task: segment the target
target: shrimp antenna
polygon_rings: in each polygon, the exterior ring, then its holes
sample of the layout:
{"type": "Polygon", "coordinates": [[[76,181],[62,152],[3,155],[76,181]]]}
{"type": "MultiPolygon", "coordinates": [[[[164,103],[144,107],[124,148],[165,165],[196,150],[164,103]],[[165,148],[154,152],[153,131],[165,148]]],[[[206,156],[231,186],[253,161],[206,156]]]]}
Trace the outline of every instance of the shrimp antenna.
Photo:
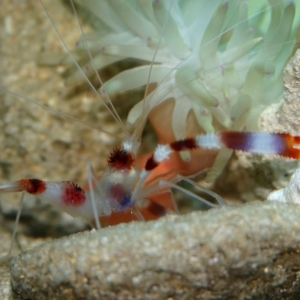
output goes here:
{"type": "MultiPolygon", "coordinates": [[[[159,39],[154,53],[153,58],[150,65],[149,72],[147,80],[147,82],[143,98],[143,101],[146,97],[148,93],[151,75],[156,56],[157,56],[158,50],[162,42],[163,37],[170,15],[170,13],[174,0],[172,0],[170,3],[168,10],[168,13],[164,21],[164,23],[162,27],[159,39]]],[[[145,118],[148,113],[145,113],[146,108],[145,107],[145,101],[144,100],[143,102],[143,108],[142,119],[141,117],[139,123],[136,127],[136,128],[133,133],[133,137],[138,140],[140,136],[146,121],[146,118],[145,118]]]]}
{"type": "Polygon", "coordinates": [[[158,42],[157,46],[154,53],[153,58],[151,62],[148,76],[147,83],[144,95],[144,100],[148,92],[150,80],[151,75],[153,66],[154,64],[155,59],[157,55],[158,50],[161,44],[164,32],[165,32],[166,28],[170,15],[170,13],[174,0],[172,0],[170,3],[169,10],[168,8],[168,13],[166,17],[163,25],[162,28],[158,42]]]}
{"type": "Polygon", "coordinates": [[[125,133],[127,132],[124,125],[122,121],[120,121],[110,109],[90,81],[79,65],[69,49],[65,41],[64,41],[53,20],[46,8],[42,0],[40,0],[40,2],[45,12],[53,27],[54,31],[55,31],[64,47],[70,56],[74,64],[78,69],[92,90],[97,96],[99,100],[103,103],[105,107],[111,114],[115,120],[122,128],[125,133]]]}
{"type": "Polygon", "coordinates": [[[120,141],[121,139],[121,138],[115,134],[112,133],[100,128],[95,127],[88,123],[77,118],[57,110],[50,107],[42,104],[31,99],[11,91],[5,89],[0,87],[0,91],[1,91],[5,92],[14,96],[25,100],[38,106],[39,106],[44,109],[59,115],[65,118],[82,124],[91,128],[109,135],[119,139],[120,141]]]}
{"type": "MultiPolygon", "coordinates": [[[[129,134],[128,133],[125,127],[112,102],[108,94],[106,92],[105,94],[106,98],[111,108],[111,111],[105,104],[105,106],[109,111],[112,115],[114,115],[115,120],[117,119],[119,124],[121,125],[123,131],[127,134],[129,134]]],[[[70,4],[75,15],[81,32],[82,33],[82,37],[85,45],[87,45],[87,42],[85,34],[76,9],[75,8],[73,0],[69,0],[70,4]]],[[[86,47],[86,50],[90,59],[92,67],[101,85],[103,85],[103,82],[97,70],[91,53],[88,47],[86,47]]],[[[100,96],[98,92],[97,94],[101,100],[105,103],[101,96],[100,96]]],[[[79,66],[81,72],[83,73],[81,69],[79,66]]]]}

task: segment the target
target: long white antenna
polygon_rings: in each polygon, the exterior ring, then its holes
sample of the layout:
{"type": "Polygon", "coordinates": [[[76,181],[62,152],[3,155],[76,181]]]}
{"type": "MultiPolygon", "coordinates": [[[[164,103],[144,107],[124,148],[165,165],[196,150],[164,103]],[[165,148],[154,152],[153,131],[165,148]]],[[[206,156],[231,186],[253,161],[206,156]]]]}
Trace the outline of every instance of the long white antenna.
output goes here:
{"type": "Polygon", "coordinates": [[[61,41],[64,47],[70,56],[74,64],[78,69],[94,93],[97,95],[98,99],[102,101],[106,109],[111,112],[111,114],[117,123],[119,123],[121,127],[122,127],[124,132],[126,132],[126,130],[123,123],[122,122],[120,123],[119,119],[112,113],[110,109],[102,98],[97,91],[79,65],[69,49],[67,45],[63,39],[54,22],[52,18],[46,8],[42,0],[40,0],[40,2],[45,12],[53,27],[53,28],[61,41]]]}
{"type": "Polygon", "coordinates": [[[151,62],[149,71],[145,90],[143,98],[143,103],[142,116],[139,121],[139,122],[134,131],[132,135],[134,139],[139,139],[144,126],[146,121],[145,120],[146,115],[147,115],[145,111],[146,110],[145,105],[145,101],[144,101],[147,96],[149,88],[150,80],[153,67],[155,60],[155,58],[162,42],[163,37],[170,15],[170,13],[174,0],[172,0],[170,3],[168,10],[168,13],[165,19],[163,24],[158,42],[151,62]]]}
{"type": "Polygon", "coordinates": [[[5,89],[0,87],[0,91],[2,91],[4,92],[12,95],[25,100],[38,106],[39,106],[44,109],[59,115],[63,116],[63,117],[82,124],[98,131],[100,131],[104,133],[114,137],[120,140],[121,140],[121,138],[115,134],[109,132],[101,128],[95,127],[88,123],[77,118],[57,110],[42,104],[31,99],[11,91],[5,89]]]}
{"type": "MultiPolygon", "coordinates": [[[[128,133],[125,127],[112,102],[108,94],[106,93],[105,92],[106,98],[107,100],[112,110],[111,110],[106,106],[105,106],[112,115],[114,115],[114,118],[118,119],[118,123],[121,125],[122,129],[125,133],[128,133]]],[[[82,37],[85,45],[87,45],[86,37],[84,33],[82,25],[78,16],[78,14],[75,8],[73,0],[69,0],[71,6],[75,15],[82,34],[82,37]]],[[[90,51],[88,47],[86,47],[86,50],[89,56],[92,67],[101,85],[103,86],[103,82],[100,76],[94,63],[94,61],[90,51]]],[[[98,92],[99,98],[100,98],[103,103],[104,101],[98,92]]]]}
{"type": "Polygon", "coordinates": [[[150,68],[147,81],[146,87],[143,99],[146,97],[148,92],[150,80],[151,75],[153,66],[155,61],[155,58],[157,54],[159,48],[161,44],[164,33],[166,29],[167,24],[170,16],[170,13],[174,0],[172,0],[168,9],[168,13],[165,20],[163,25],[162,28],[159,39],[157,46],[154,53],[153,58],[150,65],[150,68]]]}

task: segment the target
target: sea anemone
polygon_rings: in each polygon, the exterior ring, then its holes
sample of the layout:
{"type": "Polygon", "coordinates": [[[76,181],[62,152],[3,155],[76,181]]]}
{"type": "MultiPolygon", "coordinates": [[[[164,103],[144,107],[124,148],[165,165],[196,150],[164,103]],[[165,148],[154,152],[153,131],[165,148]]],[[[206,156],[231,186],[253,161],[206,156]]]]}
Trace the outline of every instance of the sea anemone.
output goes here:
{"type": "MultiPolygon", "coordinates": [[[[222,130],[257,130],[257,121],[260,114],[267,106],[282,99],[283,85],[282,77],[283,69],[294,49],[299,21],[294,2],[274,0],[264,1],[242,1],[238,0],[220,1],[199,1],[187,0],[161,1],[85,0],[83,5],[95,15],[97,32],[86,36],[77,45],[77,53],[80,53],[82,69],[88,76],[94,72],[93,68],[100,69],[114,62],[128,58],[143,60],[146,64],[122,72],[106,82],[100,89],[101,93],[113,93],[119,91],[127,91],[154,83],[155,88],[148,92],[144,99],[133,107],[128,116],[128,123],[133,124],[146,115],[156,107],[166,101],[174,101],[171,123],[175,139],[184,138],[187,134],[187,117],[193,113],[198,125],[207,133],[222,130]],[[94,60],[90,60],[90,53],[94,60]]],[[[213,167],[208,174],[207,180],[211,181],[219,174],[232,154],[230,150],[221,150],[213,167]]],[[[78,70],[68,80],[68,84],[77,82],[81,76],[78,70]]]]}

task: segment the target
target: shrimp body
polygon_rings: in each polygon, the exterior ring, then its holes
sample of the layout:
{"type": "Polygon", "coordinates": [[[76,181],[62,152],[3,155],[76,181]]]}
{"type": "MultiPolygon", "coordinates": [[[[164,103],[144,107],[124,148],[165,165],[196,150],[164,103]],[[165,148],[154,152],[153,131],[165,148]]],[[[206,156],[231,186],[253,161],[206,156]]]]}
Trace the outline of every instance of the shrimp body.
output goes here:
{"type": "Polygon", "coordinates": [[[131,190],[128,186],[124,187],[124,177],[126,178],[125,182],[128,183],[129,181],[136,182],[132,180],[138,173],[134,171],[130,171],[130,176],[128,171],[112,171],[108,169],[107,170],[99,181],[96,188],[93,191],[93,195],[76,184],[69,181],[55,182],[45,181],[38,179],[24,179],[3,185],[0,188],[0,192],[14,192],[25,191],[30,194],[38,196],[42,199],[50,203],[59,209],[75,217],[79,217],[89,222],[92,222],[94,215],[94,210],[92,202],[94,200],[96,204],[97,212],[99,216],[111,215],[112,212],[120,212],[134,205],[134,204],[131,200],[131,190]],[[91,197],[95,198],[92,201],[91,197]]]}
{"type": "MultiPolygon", "coordinates": [[[[48,182],[37,179],[23,179],[19,181],[0,186],[0,192],[14,192],[25,191],[31,194],[38,195],[45,200],[71,215],[79,217],[91,222],[95,216],[95,208],[97,216],[108,216],[115,212],[120,212],[134,208],[135,212],[139,219],[143,219],[142,214],[135,205],[139,199],[148,197],[160,191],[160,189],[166,189],[177,188],[176,183],[184,178],[175,174],[165,182],[163,175],[159,181],[146,186],[147,180],[159,164],[169,159],[173,152],[188,151],[199,149],[219,149],[226,148],[234,150],[241,150],[255,153],[263,155],[279,155],[294,159],[300,159],[300,150],[297,148],[300,143],[300,137],[295,137],[288,134],[236,132],[225,132],[217,134],[213,134],[199,135],[194,138],[190,138],[173,142],[165,145],[158,145],[153,155],[149,157],[143,170],[140,170],[132,166],[135,159],[135,153],[129,150],[137,148],[130,145],[127,141],[113,151],[108,160],[108,166],[99,181],[93,173],[89,174],[91,191],[86,191],[74,183],[68,181],[58,182],[48,182]]],[[[157,217],[167,212],[161,209],[156,211],[157,217]]],[[[226,204],[225,201],[218,198],[219,205],[226,204]]],[[[216,205],[210,204],[213,208],[216,205]]]]}
{"type": "Polygon", "coordinates": [[[94,178],[94,186],[91,192],[82,188],[76,184],[70,181],[54,182],[46,181],[38,179],[24,179],[14,182],[6,184],[0,186],[0,192],[16,192],[25,191],[32,195],[36,195],[52,204],[61,210],[73,216],[82,218],[89,222],[93,221],[94,213],[93,200],[96,205],[97,215],[102,216],[111,215],[112,212],[121,212],[134,205],[131,195],[140,173],[138,169],[131,166],[134,160],[131,152],[127,152],[124,148],[118,147],[112,152],[108,162],[108,166],[100,179],[94,178]]]}

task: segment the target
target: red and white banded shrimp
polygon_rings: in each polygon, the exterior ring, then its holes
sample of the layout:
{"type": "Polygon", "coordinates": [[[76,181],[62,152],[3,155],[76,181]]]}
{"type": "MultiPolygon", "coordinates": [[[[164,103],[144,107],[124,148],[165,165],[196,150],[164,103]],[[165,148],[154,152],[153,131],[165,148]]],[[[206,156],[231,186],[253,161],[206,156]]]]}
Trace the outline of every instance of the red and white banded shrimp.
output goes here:
{"type": "MultiPolygon", "coordinates": [[[[250,151],[262,154],[279,154],[298,159],[298,154],[290,151],[289,140],[298,141],[287,135],[264,134],[229,132],[216,134],[198,135],[194,138],[179,140],[163,146],[159,146],[153,156],[149,157],[144,170],[140,171],[134,168],[132,164],[139,146],[141,132],[148,112],[142,111],[141,126],[131,135],[126,134],[120,148],[113,151],[109,159],[109,166],[99,181],[90,167],[89,176],[90,186],[95,185],[95,199],[102,199],[93,205],[100,207],[97,213],[92,208],[91,196],[81,188],[70,182],[53,183],[59,178],[51,178],[51,176],[34,173],[34,177],[49,178],[54,181],[47,182],[35,179],[16,181],[1,186],[2,192],[25,190],[34,194],[40,194],[41,198],[47,198],[50,202],[56,201],[57,206],[73,215],[81,216],[89,221],[98,220],[97,215],[110,215],[112,211],[121,212],[132,208],[140,220],[144,217],[138,209],[133,208],[136,203],[143,198],[147,198],[163,189],[175,188],[180,189],[176,184],[183,177],[167,173],[166,177],[160,176],[161,181],[153,181],[151,185],[145,188],[145,181],[162,161],[167,160],[172,151],[191,150],[197,148],[213,148],[218,149],[222,147],[231,149],[250,151]],[[272,146],[263,148],[256,143],[261,143],[262,139],[269,140],[272,146]],[[56,189],[56,193],[49,194],[50,190],[56,189]]],[[[77,141],[70,140],[64,127],[55,139],[57,148],[61,147],[59,153],[65,153],[69,145],[75,143],[78,150],[78,155],[84,163],[79,167],[85,171],[84,164],[95,159],[82,155],[81,145],[85,144],[85,148],[92,148],[86,144],[86,133],[77,134],[77,141]]],[[[177,86],[188,85],[194,77],[190,77],[191,70],[186,69],[177,76],[177,86]]],[[[70,179],[72,172],[68,172],[70,164],[78,165],[78,160],[69,163],[57,153],[54,155],[59,158],[57,164],[63,168],[70,179]]],[[[36,119],[39,123],[41,119],[35,109],[29,108],[33,104],[25,102],[31,119],[36,119]]],[[[22,136],[29,134],[30,128],[38,126],[24,124],[21,131],[14,132],[10,129],[15,134],[22,136]]],[[[49,144],[47,130],[41,134],[43,149],[49,144]]],[[[154,215],[163,215],[166,211],[159,209],[164,206],[159,205],[154,208],[154,215]]],[[[247,105],[242,105],[244,110],[236,109],[236,116],[241,117],[248,109],[247,105]]],[[[24,147],[27,152],[24,156],[35,156],[35,149],[24,147]]],[[[44,97],[49,96],[47,91],[38,101],[48,100],[50,104],[55,101],[44,97]]],[[[95,103],[85,98],[82,105],[87,103],[93,109],[95,103]]],[[[52,134],[57,134],[58,126],[53,125],[52,134]]],[[[54,104],[55,109],[61,110],[61,102],[54,104]]],[[[81,116],[85,109],[83,106],[75,117],[81,116]]],[[[28,162],[20,161],[19,164],[26,167],[28,162]]],[[[221,198],[216,196],[221,205],[225,203],[221,198]]],[[[19,172],[17,177],[29,177],[27,174],[23,176],[19,172]]],[[[240,101],[245,104],[247,99],[242,97],[240,101]]],[[[39,74],[47,80],[49,75],[39,74]]],[[[42,29],[41,40],[46,35],[42,29]]],[[[51,165],[55,159],[51,159],[47,165],[51,165]]],[[[98,153],[104,156],[103,151],[98,149],[98,153]]],[[[14,86],[10,83],[9,89],[13,90],[14,86]]],[[[29,31],[35,25],[29,24],[29,31]]],[[[175,68],[179,67],[180,62],[176,63],[175,68]]],[[[107,125],[101,127],[108,131],[107,125]]],[[[201,95],[205,92],[197,90],[201,95]]],[[[46,125],[53,122],[45,121],[46,125]]],[[[209,101],[213,99],[206,95],[209,101]]],[[[167,26],[161,31],[168,30],[167,26]]],[[[156,47],[161,46],[158,41],[156,47]]],[[[15,178],[17,170],[13,172],[15,178]]],[[[48,114],[47,110],[41,113],[48,114]]],[[[65,88],[60,84],[61,90],[65,88]]],[[[92,151],[97,148],[95,144],[92,151]]],[[[9,100],[4,100],[10,105],[9,100]]],[[[165,23],[169,19],[165,17],[165,23]]],[[[63,127],[68,125],[59,124],[63,127]]],[[[83,130],[90,130],[89,127],[83,130]]],[[[60,120],[60,116],[55,118],[60,120]]],[[[205,70],[204,74],[209,72],[205,70]]],[[[44,156],[49,154],[43,153],[44,156]]]]}

